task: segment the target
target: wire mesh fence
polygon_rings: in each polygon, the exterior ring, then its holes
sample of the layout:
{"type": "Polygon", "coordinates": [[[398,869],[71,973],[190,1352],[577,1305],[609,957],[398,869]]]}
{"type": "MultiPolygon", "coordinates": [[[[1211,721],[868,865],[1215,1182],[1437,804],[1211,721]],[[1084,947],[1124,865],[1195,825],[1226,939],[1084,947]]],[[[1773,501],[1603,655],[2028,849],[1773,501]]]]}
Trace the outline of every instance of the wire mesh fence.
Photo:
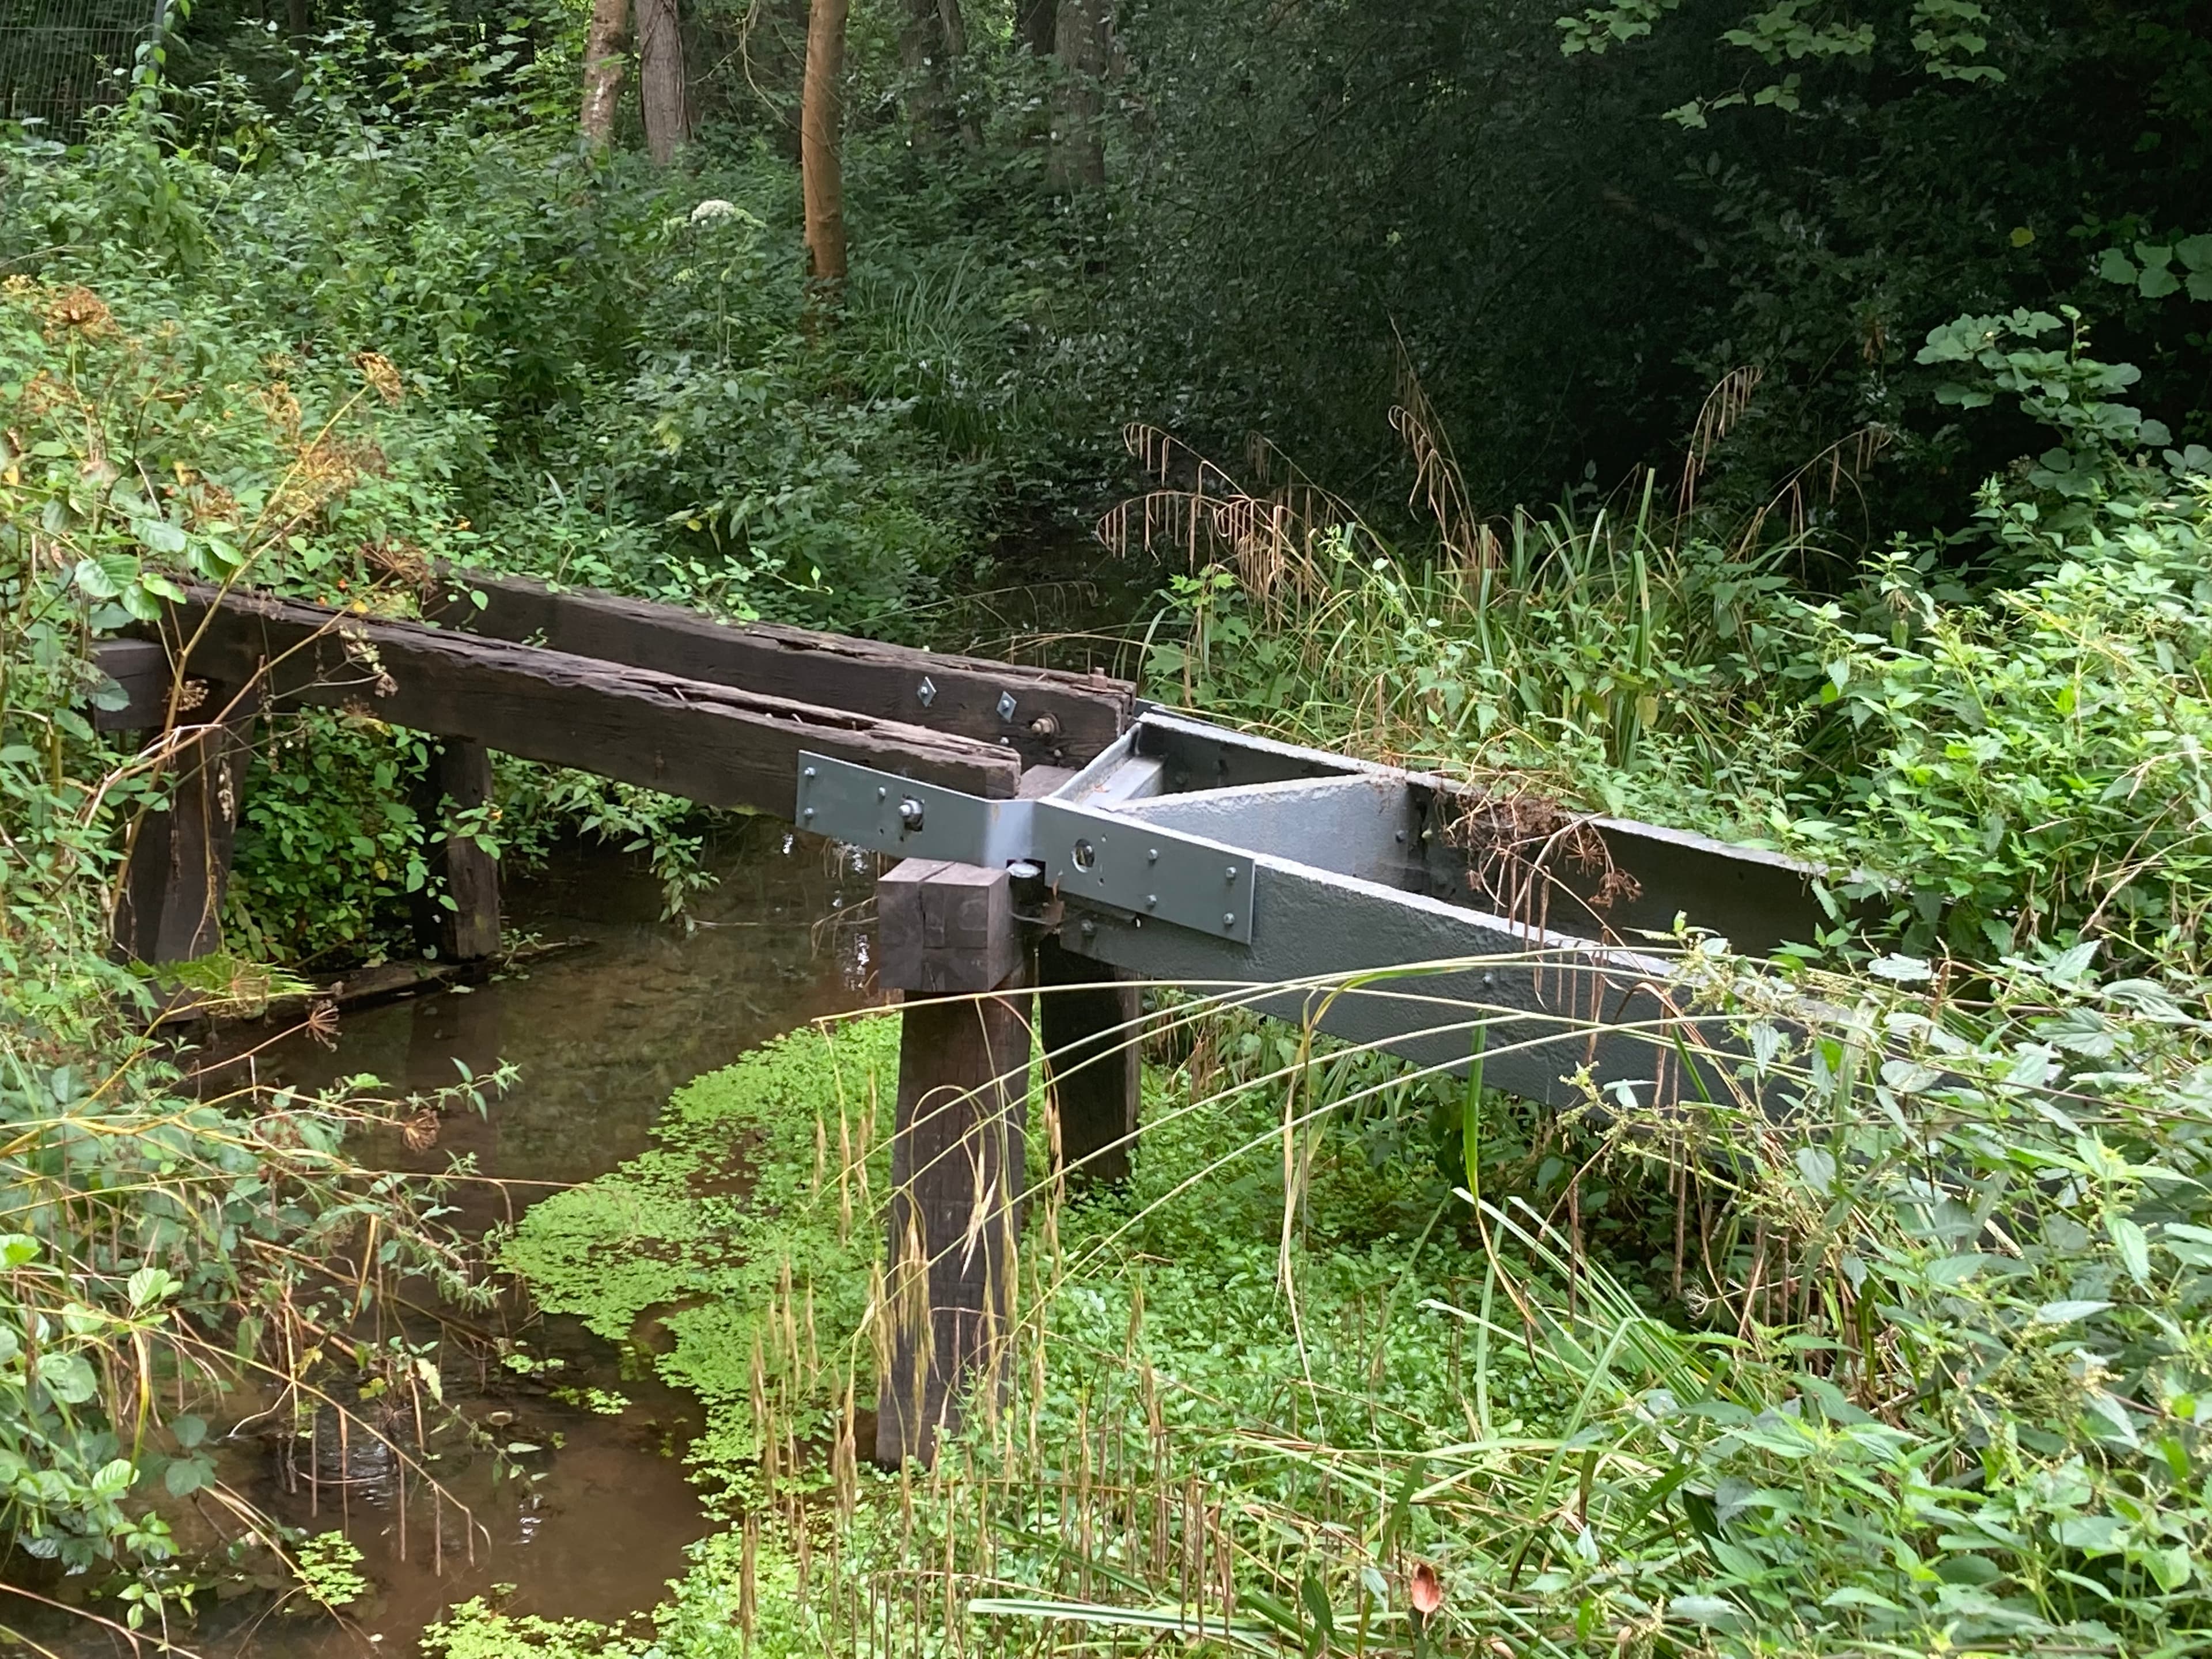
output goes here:
{"type": "Polygon", "coordinates": [[[138,49],[162,23],[168,0],[0,0],[0,120],[33,124],[31,131],[66,141],[81,132],[88,112],[120,100],[127,90],[138,49]]]}

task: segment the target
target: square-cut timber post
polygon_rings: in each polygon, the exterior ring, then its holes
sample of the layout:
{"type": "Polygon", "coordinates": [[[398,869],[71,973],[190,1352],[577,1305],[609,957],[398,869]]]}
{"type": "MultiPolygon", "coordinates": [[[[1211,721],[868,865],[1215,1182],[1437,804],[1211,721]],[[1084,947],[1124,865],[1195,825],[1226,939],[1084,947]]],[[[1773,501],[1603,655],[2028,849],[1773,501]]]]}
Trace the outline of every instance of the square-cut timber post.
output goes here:
{"type": "Polygon", "coordinates": [[[933,1462],[939,1435],[957,1429],[963,1401],[978,1389],[995,1387],[1014,1309],[1019,1200],[1025,1180],[1026,1089],[1032,1048],[1028,969],[1006,872],[918,859],[896,866],[877,882],[878,982],[904,993],[885,1276],[890,1358],[880,1384],[875,1458],[883,1466],[933,1462]]]}
{"type": "Polygon", "coordinates": [[[1057,1159],[1072,1188],[1121,1183],[1128,1178],[1139,1117],[1140,1004],[1139,987],[1111,967],[1065,951],[1055,934],[1040,941],[1036,961],[1038,1015],[1046,1080],[1054,1105],[1057,1159]]]}
{"type": "Polygon", "coordinates": [[[135,827],[112,924],[116,946],[123,958],[153,967],[195,959],[221,947],[221,921],[253,727],[260,708],[257,688],[191,678],[185,682],[182,731],[161,769],[173,786],[164,810],[146,811],[135,827]]]}
{"type": "Polygon", "coordinates": [[[418,921],[422,943],[449,960],[465,962],[497,956],[502,940],[498,860],[477,841],[453,830],[451,817],[489,806],[493,801],[494,784],[490,753],[483,744],[447,736],[434,743],[431,763],[416,805],[427,826],[433,859],[441,865],[451,908],[441,907],[418,921]]]}

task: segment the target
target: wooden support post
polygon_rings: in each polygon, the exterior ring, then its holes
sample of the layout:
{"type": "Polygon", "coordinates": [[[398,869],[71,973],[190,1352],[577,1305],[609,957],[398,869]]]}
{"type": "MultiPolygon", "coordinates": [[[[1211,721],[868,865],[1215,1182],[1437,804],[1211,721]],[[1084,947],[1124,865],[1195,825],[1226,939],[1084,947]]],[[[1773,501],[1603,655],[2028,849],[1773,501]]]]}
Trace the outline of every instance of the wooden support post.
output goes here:
{"type": "Polygon", "coordinates": [[[185,721],[207,724],[177,748],[163,772],[175,781],[167,810],[146,813],[137,826],[116,909],[113,937],[123,957],[154,967],[208,955],[221,945],[221,916],[257,706],[235,685],[188,680],[185,721]]]}
{"type": "Polygon", "coordinates": [[[450,737],[439,740],[425,793],[431,816],[428,830],[441,858],[447,890],[456,908],[437,909],[434,942],[441,958],[461,961],[475,960],[497,954],[501,940],[498,862],[477,840],[446,831],[451,817],[489,805],[493,795],[490,755],[483,744],[450,737]]]}
{"type": "Polygon", "coordinates": [[[957,1428],[963,1395],[997,1371],[1013,1313],[1018,1197],[1025,1181],[1026,1084],[1031,1051],[1027,963],[1014,917],[1007,872],[909,860],[878,881],[879,980],[905,992],[885,1271],[890,1358],[880,1384],[875,1457],[883,1466],[933,1462],[939,1433],[957,1428]]]}
{"type": "Polygon", "coordinates": [[[1060,1164],[1076,1186],[1121,1182],[1128,1178],[1139,1111],[1139,990],[1113,968],[1063,950],[1056,936],[1047,936],[1036,952],[1039,1020],[1047,1084],[1056,1110],[1060,1164]]]}

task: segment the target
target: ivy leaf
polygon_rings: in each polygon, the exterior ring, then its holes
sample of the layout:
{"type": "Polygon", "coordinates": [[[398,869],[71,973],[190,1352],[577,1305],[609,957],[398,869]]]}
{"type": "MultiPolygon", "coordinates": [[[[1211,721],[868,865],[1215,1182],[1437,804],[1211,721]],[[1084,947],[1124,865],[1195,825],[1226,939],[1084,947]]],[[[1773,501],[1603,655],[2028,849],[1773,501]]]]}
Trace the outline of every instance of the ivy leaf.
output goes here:
{"type": "Polygon", "coordinates": [[[177,1458],[169,1462],[163,1472],[163,1483],[171,1495],[180,1498],[214,1483],[216,1473],[213,1459],[203,1456],[177,1458]]]}
{"type": "Polygon", "coordinates": [[[187,538],[184,531],[163,519],[149,517],[133,520],[133,532],[142,545],[157,555],[172,556],[182,553],[185,549],[187,538]]]}
{"type": "Polygon", "coordinates": [[[112,600],[122,593],[121,582],[135,577],[135,562],[125,560],[120,562],[125,568],[118,572],[109,568],[118,562],[111,556],[106,559],[88,557],[78,561],[73,573],[74,584],[90,599],[112,600]]]}
{"type": "Polygon", "coordinates": [[[2062,1299],[2044,1304],[2035,1310],[2034,1319],[2037,1323],[2056,1326],[2069,1324],[2108,1309],[2112,1305],[2110,1301],[2092,1299],[2062,1299]]]}
{"type": "Polygon", "coordinates": [[[2133,287],[2141,275],[2140,268],[2119,248],[2107,248],[2100,256],[2096,267],[2097,274],[2106,281],[2133,287]]]}
{"type": "Polygon", "coordinates": [[[91,1399],[98,1389],[98,1376],[82,1355],[71,1352],[49,1352],[40,1355],[36,1365],[36,1380],[56,1400],[64,1404],[79,1405],[91,1399]]]}
{"type": "Polygon", "coordinates": [[[2182,285],[2179,280],[2169,270],[2161,266],[2145,267],[2138,283],[2139,292],[2146,298],[2156,299],[2164,297],[2179,290],[2182,285]]]}
{"type": "Polygon", "coordinates": [[[119,1497],[128,1491],[135,1477],[135,1468],[130,1459],[116,1458],[103,1466],[94,1474],[91,1483],[95,1492],[105,1497],[112,1498],[119,1497]]]}

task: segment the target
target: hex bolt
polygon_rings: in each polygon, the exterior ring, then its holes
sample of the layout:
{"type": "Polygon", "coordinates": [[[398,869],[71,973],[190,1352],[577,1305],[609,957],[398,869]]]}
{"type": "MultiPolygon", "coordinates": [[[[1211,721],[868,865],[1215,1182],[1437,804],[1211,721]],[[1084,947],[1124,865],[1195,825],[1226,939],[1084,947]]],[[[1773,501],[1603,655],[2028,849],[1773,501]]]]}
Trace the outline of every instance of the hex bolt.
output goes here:
{"type": "Polygon", "coordinates": [[[886,787],[879,787],[877,792],[878,802],[887,799],[888,792],[886,787]]]}
{"type": "Polygon", "coordinates": [[[815,779],[817,775],[817,769],[811,765],[804,769],[802,774],[803,778],[809,781],[815,779]]]}
{"type": "Polygon", "coordinates": [[[1232,883],[1237,879],[1238,873],[1237,866],[1231,865],[1226,866],[1224,879],[1232,883]]]}
{"type": "Polygon", "coordinates": [[[1060,729],[1057,719],[1049,713],[1039,716],[1030,723],[1029,730],[1033,735],[1041,739],[1049,740],[1058,736],[1060,729]]]}
{"type": "Polygon", "coordinates": [[[923,804],[917,799],[910,796],[902,798],[898,809],[900,821],[904,831],[918,831],[923,827],[925,817],[923,804]]]}
{"type": "Polygon", "coordinates": [[[1147,909],[1157,908],[1158,901],[1157,894],[1146,894],[1145,903],[1147,909]]]}
{"type": "Polygon", "coordinates": [[[1236,914],[1232,912],[1224,912],[1223,925],[1225,929],[1233,928],[1236,923],[1236,914]]]}
{"type": "Polygon", "coordinates": [[[803,820],[811,820],[815,815],[815,809],[811,806],[804,808],[801,815],[803,820]]]}
{"type": "Polygon", "coordinates": [[[1155,848],[1148,848],[1146,856],[1148,864],[1157,864],[1159,858],[1158,849],[1155,848]]]}
{"type": "Polygon", "coordinates": [[[1081,937],[1086,940],[1094,939],[1097,930],[1095,920],[1086,917],[1080,923],[1079,931],[1081,937]]]}

